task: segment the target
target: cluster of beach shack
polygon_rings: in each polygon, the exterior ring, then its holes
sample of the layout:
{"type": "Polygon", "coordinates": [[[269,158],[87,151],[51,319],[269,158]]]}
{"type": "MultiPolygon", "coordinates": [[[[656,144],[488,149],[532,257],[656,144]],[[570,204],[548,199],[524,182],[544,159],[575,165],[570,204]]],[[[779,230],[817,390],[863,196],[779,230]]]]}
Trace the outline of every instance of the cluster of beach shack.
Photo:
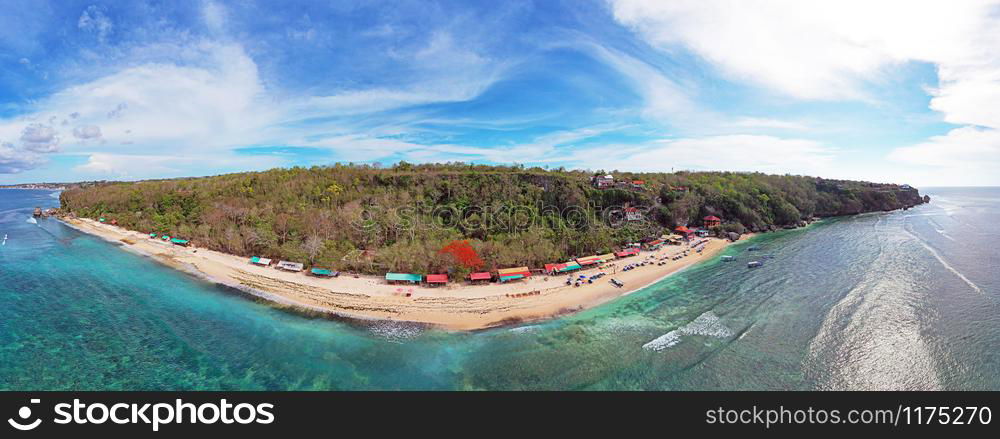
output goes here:
{"type": "Polygon", "coordinates": [[[161,239],[166,242],[170,242],[170,243],[175,245],[187,247],[191,243],[187,240],[170,236],[165,234],[161,236],[156,233],[150,233],[149,236],[152,239],[161,239]]]}
{"type": "MultiPolygon", "coordinates": [[[[484,271],[471,273],[467,280],[472,283],[507,282],[525,279],[531,277],[533,271],[538,274],[549,275],[563,274],[597,266],[613,260],[640,255],[640,249],[655,251],[666,245],[680,245],[684,241],[689,242],[696,236],[705,238],[709,235],[708,227],[718,226],[721,221],[718,217],[708,216],[703,219],[704,229],[690,229],[685,226],[676,227],[673,235],[665,236],[643,243],[629,243],[621,250],[615,252],[578,258],[566,262],[545,264],[543,269],[533,270],[526,266],[498,269],[494,271],[484,271]]],[[[424,284],[428,286],[437,286],[446,285],[450,280],[448,274],[422,274],[389,272],[385,274],[385,281],[390,284],[424,284]]],[[[254,256],[248,262],[253,265],[267,267],[273,266],[277,269],[290,272],[303,272],[305,268],[304,264],[290,261],[274,261],[269,258],[254,256]]],[[[149,233],[149,239],[158,239],[175,245],[187,247],[191,241],[165,234],[149,233]]],[[[318,277],[331,278],[338,277],[341,273],[328,268],[313,267],[308,270],[307,274],[318,277]]],[[[100,217],[99,222],[117,225],[117,221],[100,217]]]]}
{"type": "MultiPolygon", "coordinates": [[[[654,251],[668,244],[680,244],[681,235],[670,235],[644,243],[629,243],[621,250],[610,253],[577,258],[564,262],[545,264],[542,269],[532,269],[526,266],[503,268],[492,271],[480,271],[469,274],[466,280],[472,284],[493,282],[502,283],[526,279],[534,275],[559,275],[598,266],[611,261],[639,255],[641,250],[654,251]]],[[[426,274],[390,272],[383,277],[388,284],[407,284],[416,285],[421,284],[432,287],[446,285],[451,281],[449,274],[426,274]]],[[[254,256],[248,262],[253,265],[267,267],[272,266],[277,269],[293,272],[304,272],[304,264],[287,261],[274,261],[268,258],[254,256]]],[[[325,268],[311,268],[307,274],[319,277],[337,277],[341,273],[325,268]]]]}
{"type": "MultiPolygon", "coordinates": [[[[180,246],[186,247],[190,245],[190,241],[189,240],[171,236],[167,234],[161,234],[152,232],[148,234],[149,239],[159,240],[180,246]]],[[[117,220],[103,217],[99,217],[97,222],[114,226],[118,226],[117,220]]]]}
{"type": "MultiPolygon", "coordinates": [[[[286,261],[278,261],[274,264],[274,268],[285,271],[292,272],[300,272],[304,271],[304,264],[296,262],[286,261]]],[[[307,274],[318,277],[334,278],[339,276],[340,272],[329,269],[317,267],[312,267],[307,273],[307,274]]],[[[255,256],[248,260],[250,264],[264,267],[271,266],[273,262],[272,259],[255,256]]]]}

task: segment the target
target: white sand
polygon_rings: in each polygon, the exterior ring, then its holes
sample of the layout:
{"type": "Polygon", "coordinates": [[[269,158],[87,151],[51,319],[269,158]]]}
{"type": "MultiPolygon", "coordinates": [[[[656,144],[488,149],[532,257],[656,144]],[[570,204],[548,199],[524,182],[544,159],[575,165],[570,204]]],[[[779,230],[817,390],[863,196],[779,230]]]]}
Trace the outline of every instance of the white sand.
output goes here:
{"type": "Polygon", "coordinates": [[[550,276],[534,276],[524,281],[471,285],[467,282],[453,280],[445,287],[407,286],[388,285],[381,277],[344,274],[334,279],[320,278],[248,264],[248,259],[202,248],[176,246],[140,233],[86,219],[66,218],[66,222],[80,230],[124,245],[176,268],[191,268],[216,282],[240,288],[276,303],[357,318],[368,318],[425,323],[449,329],[469,330],[548,318],[593,307],[642,288],[695,263],[709,259],[729,243],[725,240],[709,238],[701,255],[692,250],[688,256],[672,262],[669,257],[687,250],[687,246],[668,246],[656,252],[648,252],[591,269],[576,272],[572,276],[589,275],[602,271],[609,274],[591,284],[574,287],[565,285],[566,275],[550,276]],[[664,267],[654,263],[623,273],[620,268],[630,263],[667,257],[664,267]],[[617,288],[609,283],[612,277],[626,284],[624,288],[617,288]]]}

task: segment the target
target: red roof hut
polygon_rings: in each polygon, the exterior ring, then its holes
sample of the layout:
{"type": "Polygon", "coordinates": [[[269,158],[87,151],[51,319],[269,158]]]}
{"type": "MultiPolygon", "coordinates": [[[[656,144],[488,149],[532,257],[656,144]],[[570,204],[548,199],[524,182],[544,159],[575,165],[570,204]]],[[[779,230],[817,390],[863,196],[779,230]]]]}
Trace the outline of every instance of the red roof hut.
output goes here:
{"type": "Polygon", "coordinates": [[[448,281],[448,274],[429,274],[425,276],[425,281],[429,284],[437,284],[435,285],[446,284],[448,281]]]}
{"type": "Polygon", "coordinates": [[[685,226],[679,226],[674,230],[676,234],[677,233],[687,237],[688,237],[695,232],[694,231],[689,229],[685,226]]]}
{"type": "Polygon", "coordinates": [[[471,281],[490,281],[492,278],[492,274],[489,272],[476,272],[469,275],[471,281]]]}

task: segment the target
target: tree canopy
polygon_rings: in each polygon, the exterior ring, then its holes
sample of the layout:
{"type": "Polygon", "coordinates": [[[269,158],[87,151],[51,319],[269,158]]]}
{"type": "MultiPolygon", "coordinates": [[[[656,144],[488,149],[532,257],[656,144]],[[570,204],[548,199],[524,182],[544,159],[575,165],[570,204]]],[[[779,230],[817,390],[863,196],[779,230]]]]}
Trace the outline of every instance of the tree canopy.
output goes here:
{"type": "Polygon", "coordinates": [[[596,189],[589,182],[593,172],[455,163],[419,165],[400,163],[390,168],[344,164],[323,167],[278,169],[207,177],[101,184],[62,192],[62,209],[82,217],[111,217],[123,228],[181,236],[200,246],[243,256],[257,255],[370,273],[393,271],[463,275],[476,267],[535,266],[580,256],[611,251],[625,243],[657,235],[678,225],[698,226],[705,215],[720,216],[725,230],[759,229],[796,223],[804,218],[893,209],[919,203],[917,191],[899,186],[798,176],[723,172],[623,173],[614,176],[622,181],[643,180],[643,186],[620,185],[610,189],[596,189]],[[624,221],[620,214],[622,207],[637,207],[643,214],[643,221],[624,221]]]}

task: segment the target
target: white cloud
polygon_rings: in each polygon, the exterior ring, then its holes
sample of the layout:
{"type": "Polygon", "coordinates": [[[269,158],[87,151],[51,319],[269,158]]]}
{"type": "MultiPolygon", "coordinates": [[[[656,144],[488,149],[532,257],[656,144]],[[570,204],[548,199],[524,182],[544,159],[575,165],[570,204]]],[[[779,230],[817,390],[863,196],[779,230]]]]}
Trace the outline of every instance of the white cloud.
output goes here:
{"type": "Polygon", "coordinates": [[[82,140],[86,140],[99,139],[101,136],[101,131],[99,126],[93,125],[86,125],[82,126],[78,126],[74,128],[73,133],[74,137],[82,140]]]}
{"type": "Polygon", "coordinates": [[[937,185],[994,185],[1000,182],[997,175],[1000,168],[1000,131],[987,128],[964,127],[950,131],[945,135],[932,137],[925,142],[910,146],[897,148],[889,154],[889,159],[899,163],[914,165],[924,170],[918,178],[928,184],[937,185]]]}
{"type": "Polygon", "coordinates": [[[826,99],[857,98],[864,94],[860,82],[884,74],[893,63],[915,60],[949,65],[985,55],[975,49],[991,31],[990,2],[962,2],[897,0],[874,2],[859,0],[808,2],[791,0],[753,1],[683,1],[611,0],[615,18],[635,30],[655,46],[669,50],[675,47],[686,47],[717,65],[735,79],[757,82],[797,97],[826,99]]]}
{"type": "Polygon", "coordinates": [[[810,127],[806,124],[794,121],[767,118],[741,117],[731,122],[731,126],[739,128],[764,129],[775,129],[795,131],[801,131],[806,130],[810,127]]]}
{"type": "Polygon", "coordinates": [[[208,152],[200,155],[146,154],[86,153],[87,162],[74,168],[81,178],[111,178],[125,180],[186,176],[192,175],[192,169],[210,162],[211,173],[260,170],[285,165],[281,158],[264,156],[248,157],[235,156],[224,152],[208,152]]]}
{"type": "Polygon", "coordinates": [[[198,150],[255,141],[253,132],[275,118],[267,103],[255,63],[237,46],[204,42],[191,49],[202,52],[199,64],[185,66],[151,63],[130,67],[94,81],[65,89],[38,103],[38,115],[78,113],[74,121],[78,126],[100,125],[100,135],[112,141],[130,140],[137,143],[169,145],[180,150],[198,150]]]}
{"type": "Polygon", "coordinates": [[[575,164],[590,169],[617,169],[634,171],[703,170],[761,172],[782,174],[787,173],[830,176],[837,151],[816,141],[804,139],[787,139],[762,135],[721,135],[692,138],[666,139],[638,145],[610,145],[573,152],[569,159],[575,164]]]}
{"type": "Polygon", "coordinates": [[[21,139],[23,148],[29,151],[41,153],[49,153],[58,151],[60,139],[53,127],[37,123],[33,123],[26,126],[22,132],[20,139],[21,139]]]}
{"type": "Polygon", "coordinates": [[[669,52],[683,47],[706,59],[731,79],[758,84],[798,99],[873,99],[866,91],[898,71],[897,66],[911,61],[936,65],[939,84],[930,90],[930,108],[941,113],[946,122],[968,126],[915,145],[897,149],[889,155],[895,162],[940,168],[936,172],[951,172],[960,166],[969,170],[960,179],[1000,183],[994,169],[982,165],[1000,163],[1000,139],[995,130],[1000,129],[1000,51],[995,49],[1000,46],[1000,0],[958,2],[897,0],[876,2],[857,0],[810,2],[791,0],[750,1],[697,0],[685,1],[609,0],[616,19],[636,32],[655,47],[669,52]]]}
{"type": "Polygon", "coordinates": [[[211,30],[217,32],[221,31],[225,28],[227,12],[223,6],[213,1],[204,1],[202,8],[202,17],[207,27],[211,30]]]}
{"type": "Polygon", "coordinates": [[[441,34],[411,53],[417,78],[396,88],[349,89],[325,96],[289,96],[267,90],[255,64],[239,44],[210,41],[188,41],[182,45],[158,44],[148,50],[179,62],[135,62],[105,77],[65,88],[32,104],[28,112],[18,118],[0,119],[0,141],[24,135],[24,145],[38,151],[53,152],[60,146],[72,155],[85,145],[93,158],[81,171],[143,176],[156,174],[144,161],[116,158],[122,151],[131,154],[168,150],[179,156],[198,157],[246,146],[276,144],[328,147],[347,160],[369,160],[364,151],[384,157],[420,146],[378,139],[377,133],[357,135],[358,129],[343,121],[314,121],[309,118],[359,115],[411,105],[472,99],[497,79],[503,66],[456,45],[449,35],[441,34]],[[31,120],[66,120],[64,124],[27,124],[31,120]],[[59,138],[77,140],[59,144],[59,138]],[[101,138],[100,144],[84,141],[101,138]]]}
{"type": "Polygon", "coordinates": [[[35,168],[44,163],[46,161],[38,154],[16,148],[14,144],[8,142],[0,143],[0,174],[14,174],[35,168]]]}
{"type": "Polygon", "coordinates": [[[691,91],[668,77],[664,73],[643,61],[614,50],[594,44],[585,46],[595,56],[616,69],[628,78],[643,98],[644,104],[643,115],[647,118],[663,122],[690,127],[704,123],[708,119],[715,118],[699,106],[690,98],[691,91]]]}
{"type": "Polygon", "coordinates": [[[113,23],[106,15],[103,8],[96,5],[91,5],[85,9],[79,18],[77,23],[79,29],[94,33],[97,37],[99,42],[104,43],[109,35],[113,30],[113,23]]]}

